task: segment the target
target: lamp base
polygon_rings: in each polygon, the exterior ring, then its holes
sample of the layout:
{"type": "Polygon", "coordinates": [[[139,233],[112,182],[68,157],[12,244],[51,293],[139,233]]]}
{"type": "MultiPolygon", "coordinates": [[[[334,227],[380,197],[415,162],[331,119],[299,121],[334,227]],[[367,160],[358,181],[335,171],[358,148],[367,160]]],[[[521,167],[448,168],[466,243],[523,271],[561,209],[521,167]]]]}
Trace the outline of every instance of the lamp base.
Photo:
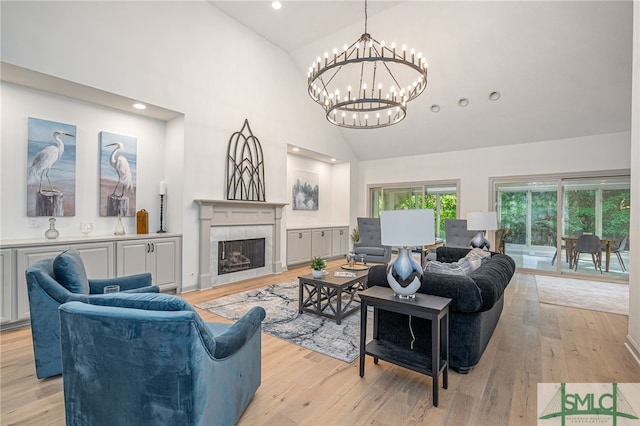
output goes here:
{"type": "Polygon", "coordinates": [[[490,250],[490,242],[486,238],[483,231],[481,231],[477,233],[477,234],[471,241],[470,243],[471,247],[476,248],[480,248],[486,250],[490,250]]]}
{"type": "Polygon", "coordinates": [[[399,248],[398,256],[387,266],[387,280],[390,287],[398,298],[407,299],[411,299],[415,298],[415,294],[421,285],[421,280],[423,271],[421,266],[411,255],[411,250],[409,247],[399,248]]]}

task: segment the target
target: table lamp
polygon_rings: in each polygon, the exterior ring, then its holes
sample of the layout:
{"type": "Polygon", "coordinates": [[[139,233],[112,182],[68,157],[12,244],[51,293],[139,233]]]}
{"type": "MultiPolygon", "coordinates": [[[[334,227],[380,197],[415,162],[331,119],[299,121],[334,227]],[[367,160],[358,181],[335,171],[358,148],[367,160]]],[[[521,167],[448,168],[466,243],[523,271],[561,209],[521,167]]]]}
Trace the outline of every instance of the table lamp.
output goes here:
{"type": "Polygon", "coordinates": [[[434,223],[434,211],[430,209],[422,209],[418,210],[394,210],[382,211],[380,215],[381,225],[381,244],[400,248],[397,257],[388,264],[387,271],[387,281],[397,297],[407,299],[415,298],[415,293],[420,287],[423,270],[421,265],[411,256],[411,250],[418,246],[422,249],[424,245],[433,244],[435,240],[434,223]]]}
{"type": "Polygon", "coordinates": [[[485,235],[487,230],[498,230],[497,221],[497,216],[496,212],[474,212],[472,213],[468,213],[467,218],[467,230],[478,231],[477,235],[470,242],[471,247],[477,248],[481,248],[486,250],[490,250],[490,244],[485,235]]]}

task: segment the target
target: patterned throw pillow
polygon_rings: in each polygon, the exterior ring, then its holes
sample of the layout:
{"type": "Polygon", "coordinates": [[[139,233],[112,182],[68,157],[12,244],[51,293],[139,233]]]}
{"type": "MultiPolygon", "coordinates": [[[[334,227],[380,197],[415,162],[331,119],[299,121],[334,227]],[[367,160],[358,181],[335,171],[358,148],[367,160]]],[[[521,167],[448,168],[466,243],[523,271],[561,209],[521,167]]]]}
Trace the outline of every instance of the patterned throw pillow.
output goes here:
{"type": "Polygon", "coordinates": [[[468,260],[463,258],[459,261],[450,263],[437,261],[432,261],[426,263],[425,272],[453,275],[466,276],[471,270],[471,268],[468,260]]]}
{"type": "Polygon", "coordinates": [[[472,272],[479,268],[483,262],[487,260],[491,255],[490,251],[486,251],[479,248],[474,248],[468,252],[464,259],[468,259],[470,267],[470,272],[472,272]]]}

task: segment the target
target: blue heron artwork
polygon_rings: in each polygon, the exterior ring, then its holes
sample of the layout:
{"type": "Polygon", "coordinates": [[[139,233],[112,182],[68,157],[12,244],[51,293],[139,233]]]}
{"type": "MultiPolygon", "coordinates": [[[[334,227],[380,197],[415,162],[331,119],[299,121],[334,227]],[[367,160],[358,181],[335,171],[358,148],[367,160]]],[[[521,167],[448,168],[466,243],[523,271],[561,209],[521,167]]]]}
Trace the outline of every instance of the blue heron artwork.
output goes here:
{"type": "Polygon", "coordinates": [[[100,216],[134,216],[136,209],[136,185],[137,141],[135,137],[120,135],[103,131],[100,136],[100,216]]]}
{"type": "Polygon", "coordinates": [[[67,124],[30,117],[28,121],[27,166],[27,216],[31,217],[42,216],[75,216],[76,148],[76,126],[67,124]]]}

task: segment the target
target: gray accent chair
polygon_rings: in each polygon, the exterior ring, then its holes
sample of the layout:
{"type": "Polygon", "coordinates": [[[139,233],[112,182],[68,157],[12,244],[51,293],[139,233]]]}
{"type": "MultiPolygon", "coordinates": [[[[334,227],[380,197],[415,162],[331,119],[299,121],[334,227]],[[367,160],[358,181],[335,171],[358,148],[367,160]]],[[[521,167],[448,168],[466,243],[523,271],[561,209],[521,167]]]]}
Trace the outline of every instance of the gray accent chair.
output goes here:
{"type": "Polygon", "coordinates": [[[358,256],[365,255],[364,262],[385,263],[389,262],[391,255],[391,247],[382,245],[381,240],[381,227],[379,218],[370,218],[358,217],[357,220],[360,237],[360,241],[354,244],[354,253],[358,256]]]}
{"type": "Polygon", "coordinates": [[[445,219],[446,247],[470,248],[471,246],[470,242],[479,232],[467,230],[467,220],[463,219],[445,219]]]}

